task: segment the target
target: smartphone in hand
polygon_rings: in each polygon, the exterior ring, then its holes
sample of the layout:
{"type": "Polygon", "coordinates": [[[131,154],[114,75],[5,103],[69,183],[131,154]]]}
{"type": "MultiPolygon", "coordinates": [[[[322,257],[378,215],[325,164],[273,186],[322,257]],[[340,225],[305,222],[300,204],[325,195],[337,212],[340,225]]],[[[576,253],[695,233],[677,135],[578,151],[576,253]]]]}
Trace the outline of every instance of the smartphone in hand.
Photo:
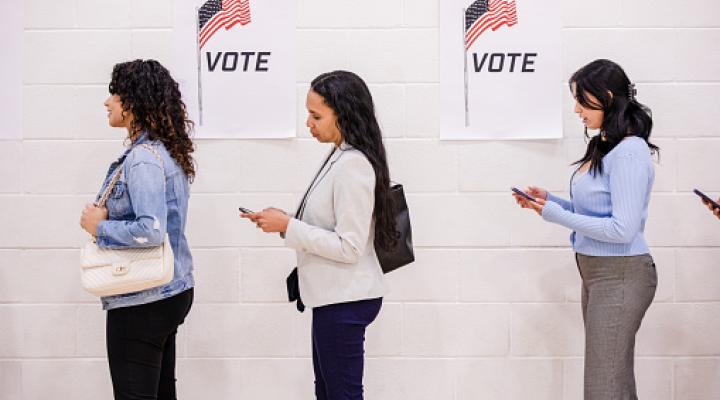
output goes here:
{"type": "Polygon", "coordinates": [[[720,209],[720,204],[719,204],[713,200],[708,196],[702,192],[697,189],[694,189],[693,192],[700,197],[707,203],[711,204],[714,210],[715,209],[720,209]]]}
{"type": "Polygon", "coordinates": [[[255,212],[249,209],[243,207],[239,207],[239,211],[245,214],[254,214],[255,212]]]}
{"type": "Polygon", "coordinates": [[[533,197],[529,195],[523,191],[514,187],[510,188],[513,192],[526,199],[533,202],[537,202],[537,200],[533,197]]]}

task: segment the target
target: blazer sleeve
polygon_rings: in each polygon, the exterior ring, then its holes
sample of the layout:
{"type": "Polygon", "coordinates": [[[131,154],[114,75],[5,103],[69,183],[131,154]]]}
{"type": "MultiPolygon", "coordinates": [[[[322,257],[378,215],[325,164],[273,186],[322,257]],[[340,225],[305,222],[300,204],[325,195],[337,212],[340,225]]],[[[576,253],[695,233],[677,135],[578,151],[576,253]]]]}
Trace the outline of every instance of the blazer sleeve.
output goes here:
{"type": "Polygon", "coordinates": [[[332,209],[328,206],[328,212],[334,212],[336,224],[335,229],[331,231],[309,224],[294,218],[290,220],[285,236],[285,244],[294,249],[321,256],[336,262],[352,264],[357,262],[365,251],[372,224],[374,205],[375,173],[371,165],[364,157],[354,157],[337,166],[339,170],[333,182],[333,200],[332,209]]]}

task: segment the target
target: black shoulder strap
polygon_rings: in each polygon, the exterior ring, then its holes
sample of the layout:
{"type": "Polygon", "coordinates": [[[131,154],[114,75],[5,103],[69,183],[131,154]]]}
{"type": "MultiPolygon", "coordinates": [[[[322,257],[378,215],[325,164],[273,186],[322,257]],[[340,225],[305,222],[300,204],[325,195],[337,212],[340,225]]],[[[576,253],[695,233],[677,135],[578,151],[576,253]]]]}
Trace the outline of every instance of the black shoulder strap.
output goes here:
{"type": "Polygon", "coordinates": [[[320,174],[323,170],[333,155],[334,155],[338,148],[336,146],[329,154],[324,161],[322,165],[318,170],[315,176],[310,184],[307,189],[295,213],[295,219],[301,220],[306,205],[307,199],[310,193],[316,184],[316,180],[317,181],[320,174]]]}

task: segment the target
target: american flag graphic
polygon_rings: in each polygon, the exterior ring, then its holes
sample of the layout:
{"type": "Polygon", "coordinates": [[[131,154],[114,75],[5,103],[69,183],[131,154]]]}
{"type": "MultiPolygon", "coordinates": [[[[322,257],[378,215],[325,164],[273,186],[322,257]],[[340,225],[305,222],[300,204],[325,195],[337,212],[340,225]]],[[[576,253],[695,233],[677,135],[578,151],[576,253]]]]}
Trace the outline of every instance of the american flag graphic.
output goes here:
{"type": "Polygon", "coordinates": [[[517,17],[515,0],[478,0],[473,2],[465,12],[465,39],[466,49],[470,48],[480,35],[490,28],[494,31],[503,25],[510,27],[518,23],[517,17]]]}
{"type": "Polygon", "coordinates": [[[199,36],[198,40],[200,49],[223,26],[227,31],[237,24],[246,25],[251,22],[250,5],[250,0],[207,0],[198,11],[199,36]]]}

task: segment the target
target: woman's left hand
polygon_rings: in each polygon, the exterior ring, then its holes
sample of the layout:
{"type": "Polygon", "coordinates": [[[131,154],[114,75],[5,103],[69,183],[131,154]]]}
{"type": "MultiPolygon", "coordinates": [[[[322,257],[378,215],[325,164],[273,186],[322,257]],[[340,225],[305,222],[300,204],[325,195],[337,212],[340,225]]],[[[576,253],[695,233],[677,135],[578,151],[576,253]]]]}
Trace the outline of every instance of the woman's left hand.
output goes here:
{"type": "Polygon", "coordinates": [[[545,204],[546,200],[538,197],[535,201],[531,201],[517,194],[513,193],[513,196],[518,204],[523,208],[533,209],[538,215],[542,215],[542,211],[545,204]]]}
{"type": "Polygon", "coordinates": [[[81,227],[91,235],[95,237],[99,223],[103,221],[108,219],[108,212],[107,208],[103,207],[99,207],[94,204],[87,204],[85,208],[82,212],[80,222],[81,227]]]}
{"type": "Polygon", "coordinates": [[[262,211],[250,214],[242,214],[241,217],[249,219],[256,224],[257,227],[268,233],[285,233],[289,224],[290,218],[286,213],[279,209],[275,208],[267,208],[262,211]]]}
{"type": "MultiPolygon", "coordinates": [[[[720,208],[714,208],[714,206],[709,202],[707,202],[703,200],[701,200],[707,207],[716,217],[720,219],[720,208]]],[[[720,199],[717,200],[720,201],[720,199]]]]}

